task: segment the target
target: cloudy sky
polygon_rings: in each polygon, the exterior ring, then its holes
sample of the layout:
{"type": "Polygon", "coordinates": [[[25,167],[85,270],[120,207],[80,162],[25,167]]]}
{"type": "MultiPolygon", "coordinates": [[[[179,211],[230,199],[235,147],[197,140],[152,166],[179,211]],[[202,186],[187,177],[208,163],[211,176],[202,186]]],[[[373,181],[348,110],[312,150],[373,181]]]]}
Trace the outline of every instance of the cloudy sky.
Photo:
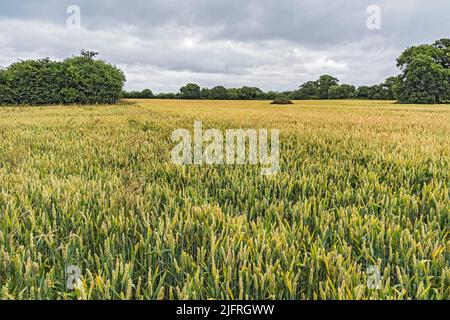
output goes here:
{"type": "Polygon", "coordinates": [[[359,85],[379,83],[389,76],[398,74],[394,59],[409,45],[431,42],[450,35],[450,0],[444,0],[126,0],[0,0],[0,65],[4,67],[19,59],[51,57],[58,60],[76,54],[81,48],[101,52],[101,58],[120,66],[127,75],[127,89],[151,88],[154,92],[175,91],[190,81],[206,87],[221,85],[229,87],[257,86],[265,90],[292,90],[303,82],[316,79],[321,74],[333,74],[343,82],[359,85]],[[381,29],[368,28],[367,22],[376,23],[368,9],[372,4],[380,7],[381,29]],[[81,13],[79,21],[73,14],[68,8],[74,5],[79,6],[81,13]]]}

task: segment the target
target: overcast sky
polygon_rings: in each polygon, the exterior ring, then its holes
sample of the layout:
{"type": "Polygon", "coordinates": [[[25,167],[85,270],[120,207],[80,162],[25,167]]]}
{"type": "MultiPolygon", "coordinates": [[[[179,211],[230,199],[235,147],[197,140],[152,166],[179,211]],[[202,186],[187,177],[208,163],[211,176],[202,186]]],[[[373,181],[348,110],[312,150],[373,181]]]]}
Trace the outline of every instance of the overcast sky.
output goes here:
{"type": "MultiPolygon", "coordinates": [[[[198,0],[39,0],[0,0],[0,65],[4,67],[19,59],[51,57],[58,60],[76,54],[81,48],[101,52],[101,58],[117,65],[124,70],[127,78],[127,89],[151,88],[154,92],[175,91],[190,81],[206,87],[221,85],[229,87],[257,86],[265,90],[289,90],[297,88],[303,82],[316,79],[321,74],[333,74],[343,82],[360,85],[381,83],[388,76],[396,75],[395,58],[409,45],[433,42],[438,39],[450,36],[450,0],[198,0]],[[381,10],[381,29],[369,29],[366,24],[371,15],[366,12],[370,5],[377,5],[381,10]],[[67,13],[69,5],[78,5],[81,11],[80,28],[68,28],[67,21],[72,15],[67,13]]],[[[71,27],[76,19],[70,19],[71,27]]]]}

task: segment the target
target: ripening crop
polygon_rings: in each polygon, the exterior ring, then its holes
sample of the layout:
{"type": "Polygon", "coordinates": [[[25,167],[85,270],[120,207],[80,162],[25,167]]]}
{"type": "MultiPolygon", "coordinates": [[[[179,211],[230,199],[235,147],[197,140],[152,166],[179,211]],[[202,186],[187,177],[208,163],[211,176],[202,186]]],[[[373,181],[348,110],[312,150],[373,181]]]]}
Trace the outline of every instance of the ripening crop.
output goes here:
{"type": "Polygon", "coordinates": [[[291,106],[273,106],[263,101],[196,101],[140,100],[114,106],[0,108],[0,299],[450,299],[450,105],[428,106],[397,105],[386,102],[344,101],[297,101],[291,106]],[[262,176],[259,165],[177,166],[171,162],[171,133],[178,128],[192,129],[195,120],[201,120],[204,126],[221,130],[240,128],[280,129],[280,172],[273,176],[262,176]],[[78,266],[82,274],[74,291],[68,288],[67,266],[78,266]],[[380,271],[376,289],[370,285],[374,283],[373,266],[380,271]]]}

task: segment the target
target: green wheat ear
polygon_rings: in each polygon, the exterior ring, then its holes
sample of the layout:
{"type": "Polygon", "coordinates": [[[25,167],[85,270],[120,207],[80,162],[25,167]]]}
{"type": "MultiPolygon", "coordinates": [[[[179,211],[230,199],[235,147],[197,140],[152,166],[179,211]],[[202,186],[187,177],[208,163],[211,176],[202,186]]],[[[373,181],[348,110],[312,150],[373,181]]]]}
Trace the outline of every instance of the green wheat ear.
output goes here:
{"type": "Polygon", "coordinates": [[[0,108],[0,299],[450,299],[449,233],[450,199],[450,108],[446,106],[402,106],[380,101],[298,101],[292,106],[268,108],[265,101],[196,101],[146,100],[133,105],[102,107],[0,108]],[[280,174],[272,177],[261,177],[260,168],[252,166],[174,166],[170,160],[170,135],[174,130],[191,126],[199,118],[211,128],[281,128],[280,174]],[[79,289],[68,291],[66,269],[75,265],[81,272],[79,289]]]}

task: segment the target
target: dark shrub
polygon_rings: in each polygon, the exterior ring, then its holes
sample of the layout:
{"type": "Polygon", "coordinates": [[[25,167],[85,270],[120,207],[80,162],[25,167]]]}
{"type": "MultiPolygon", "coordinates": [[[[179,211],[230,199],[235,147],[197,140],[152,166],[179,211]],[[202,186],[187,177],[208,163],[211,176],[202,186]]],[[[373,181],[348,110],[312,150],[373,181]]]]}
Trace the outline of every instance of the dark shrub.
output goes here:
{"type": "Polygon", "coordinates": [[[279,97],[281,98],[277,98],[270,104],[275,105],[290,105],[295,104],[292,101],[285,97],[279,97]]]}
{"type": "Polygon", "coordinates": [[[54,62],[47,59],[21,61],[13,64],[0,72],[0,104],[31,105],[60,104],[109,104],[116,103],[120,98],[121,92],[125,79],[123,72],[114,66],[102,61],[94,60],[93,56],[85,53],[84,55],[67,59],[62,62],[54,62]]]}

